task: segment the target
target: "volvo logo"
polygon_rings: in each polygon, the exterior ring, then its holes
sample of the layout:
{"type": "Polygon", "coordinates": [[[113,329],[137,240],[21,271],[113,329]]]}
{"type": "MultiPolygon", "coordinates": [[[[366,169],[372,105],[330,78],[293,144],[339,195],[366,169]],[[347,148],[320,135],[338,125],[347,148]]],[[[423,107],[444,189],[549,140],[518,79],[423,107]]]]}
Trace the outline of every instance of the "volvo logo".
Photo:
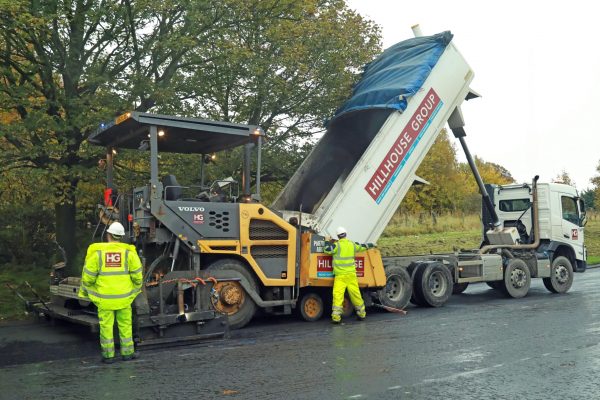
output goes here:
{"type": "Polygon", "coordinates": [[[204,207],[200,207],[184,206],[178,206],[179,211],[194,212],[201,212],[205,211],[204,207]]]}

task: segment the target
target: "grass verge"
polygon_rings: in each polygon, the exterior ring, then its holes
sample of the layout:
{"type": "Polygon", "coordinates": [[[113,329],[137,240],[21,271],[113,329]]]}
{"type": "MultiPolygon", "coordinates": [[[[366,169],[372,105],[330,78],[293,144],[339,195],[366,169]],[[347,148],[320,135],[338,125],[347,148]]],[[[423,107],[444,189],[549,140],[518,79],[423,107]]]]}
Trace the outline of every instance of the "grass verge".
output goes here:
{"type": "Polygon", "coordinates": [[[14,287],[27,299],[34,300],[34,296],[24,283],[25,281],[29,282],[39,295],[47,298],[49,291],[48,283],[49,279],[49,272],[47,269],[33,266],[17,266],[8,264],[0,266],[0,321],[23,319],[27,317],[24,303],[6,286],[7,283],[14,287]]]}

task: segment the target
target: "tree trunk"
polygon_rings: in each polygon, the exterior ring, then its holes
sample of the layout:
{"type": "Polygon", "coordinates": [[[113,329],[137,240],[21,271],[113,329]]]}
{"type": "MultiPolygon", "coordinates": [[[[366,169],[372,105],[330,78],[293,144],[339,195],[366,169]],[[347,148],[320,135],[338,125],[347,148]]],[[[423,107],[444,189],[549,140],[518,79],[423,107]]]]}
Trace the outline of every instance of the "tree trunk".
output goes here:
{"type": "Polygon", "coordinates": [[[75,259],[77,254],[76,231],[76,210],[75,197],[74,195],[70,195],[63,204],[55,204],[56,226],[56,233],[57,241],[59,244],[65,251],[67,257],[66,264],[67,262],[66,270],[67,276],[76,276],[80,275],[81,270],[80,266],[75,265],[75,259]]]}

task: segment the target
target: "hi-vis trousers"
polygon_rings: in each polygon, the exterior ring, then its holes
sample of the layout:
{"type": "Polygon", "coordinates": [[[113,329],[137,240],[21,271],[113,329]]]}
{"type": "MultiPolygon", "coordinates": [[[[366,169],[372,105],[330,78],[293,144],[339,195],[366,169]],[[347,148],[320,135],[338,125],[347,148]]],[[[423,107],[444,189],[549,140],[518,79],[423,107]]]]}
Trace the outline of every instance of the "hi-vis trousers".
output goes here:
{"type": "Polygon", "coordinates": [[[134,353],[134,344],[132,336],[132,309],[130,305],[129,307],[117,310],[110,310],[98,309],[98,314],[100,326],[100,345],[103,358],[111,358],[115,356],[115,345],[113,336],[115,315],[117,321],[120,339],[120,352],[123,357],[134,353]]]}
{"type": "Polygon", "coordinates": [[[360,318],[366,318],[366,309],[360,291],[356,274],[350,274],[336,275],[334,280],[333,293],[333,304],[331,317],[334,322],[340,322],[343,309],[344,294],[347,289],[351,301],[355,308],[357,316],[360,318]]]}

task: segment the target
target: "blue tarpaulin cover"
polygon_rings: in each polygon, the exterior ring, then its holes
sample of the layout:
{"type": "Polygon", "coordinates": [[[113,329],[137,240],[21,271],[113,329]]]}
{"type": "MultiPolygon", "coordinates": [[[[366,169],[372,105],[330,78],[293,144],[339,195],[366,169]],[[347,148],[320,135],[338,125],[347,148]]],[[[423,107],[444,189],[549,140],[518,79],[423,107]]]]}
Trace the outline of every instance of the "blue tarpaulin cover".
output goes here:
{"type": "Polygon", "coordinates": [[[432,36],[417,37],[397,43],[386,50],[372,62],[366,65],[360,81],[355,85],[352,96],[335,114],[334,119],[352,111],[380,108],[394,109],[404,111],[407,106],[407,98],[413,95],[419,90],[451,40],[453,36],[449,30],[432,36]]]}

